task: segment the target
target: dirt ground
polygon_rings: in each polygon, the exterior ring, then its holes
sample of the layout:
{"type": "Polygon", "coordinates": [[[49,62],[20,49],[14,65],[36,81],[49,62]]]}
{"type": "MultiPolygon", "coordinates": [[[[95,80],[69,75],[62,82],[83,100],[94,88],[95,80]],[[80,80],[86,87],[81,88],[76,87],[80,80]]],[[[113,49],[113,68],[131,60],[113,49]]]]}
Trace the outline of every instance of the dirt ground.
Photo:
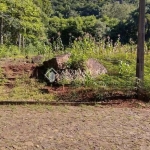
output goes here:
{"type": "MultiPolygon", "coordinates": [[[[113,101],[107,106],[102,105],[90,106],[80,105],[82,106],[59,106],[37,105],[0,105],[0,150],[150,150],[150,107],[146,104],[142,102],[139,102],[133,99],[128,101],[121,100],[113,101]]],[[[0,60],[0,66],[3,70],[3,76],[8,80],[4,87],[10,90],[12,90],[14,83],[16,78],[23,76],[24,74],[31,75],[36,66],[36,64],[28,63],[26,59],[23,63],[22,59],[20,60],[14,60],[0,60]]],[[[71,98],[76,99],[83,99],[87,100],[92,96],[92,92],[80,88],[78,94],[76,94],[69,96],[69,89],[71,92],[72,89],[65,88],[62,93],[62,87],[58,88],[44,87],[43,91],[45,91],[49,93],[60,94],[61,100],[68,98],[67,100],[72,101],[71,98]],[[84,93],[88,93],[87,95],[84,93]]],[[[3,98],[2,94],[6,92],[2,92],[0,96],[3,98]]],[[[12,97],[10,95],[9,99],[12,97]]]]}
{"type": "Polygon", "coordinates": [[[86,105],[78,106],[58,106],[36,105],[28,106],[30,105],[20,106],[15,106],[11,105],[7,106],[0,106],[0,150],[150,150],[150,108],[130,108],[126,107],[122,108],[102,106],[103,105],[91,106],[84,106],[86,105]]]}

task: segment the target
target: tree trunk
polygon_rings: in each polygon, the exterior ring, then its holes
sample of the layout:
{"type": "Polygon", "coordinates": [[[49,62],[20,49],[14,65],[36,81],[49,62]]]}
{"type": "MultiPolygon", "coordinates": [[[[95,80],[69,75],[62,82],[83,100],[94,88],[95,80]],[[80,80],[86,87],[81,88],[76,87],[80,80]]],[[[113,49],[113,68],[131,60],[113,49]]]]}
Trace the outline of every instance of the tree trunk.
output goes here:
{"type": "Polygon", "coordinates": [[[123,0],[119,0],[119,3],[122,4],[123,4],[123,0]]]}
{"type": "Polygon", "coordinates": [[[18,41],[19,43],[18,42],[19,45],[19,49],[20,51],[21,47],[22,36],[20,32],[18,41]]]}
{"type": "Polygon", "coordinates": [[[136,70],[136,77],[141,80],[142,83],[144,79],[144,49],[145,33],[145,0],[140,0],[139,5],[139,17],[138,32],[138,39],[137,54],[136,70]]]}
{"type": "Polygon", "coordinates": [[[22,37],[22,47],[24,50],[25,46],[25,39],[23,35],[22,37]]]}
{"type": "Polygon", "coordinates": [[[0,44],[3,44],[3,34],[4,22],[4,21],[2,16],[0,19],[0,44]]]}

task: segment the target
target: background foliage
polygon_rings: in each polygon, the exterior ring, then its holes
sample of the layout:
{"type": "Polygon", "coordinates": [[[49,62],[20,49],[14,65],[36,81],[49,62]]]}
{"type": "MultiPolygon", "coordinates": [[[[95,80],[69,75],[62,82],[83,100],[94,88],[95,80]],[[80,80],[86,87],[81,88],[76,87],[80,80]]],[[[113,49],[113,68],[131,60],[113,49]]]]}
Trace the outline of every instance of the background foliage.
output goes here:
{"type": "MultiPolygon", "coordinates": [[[[98,59],[108,70],[108,74],[100,77],[95,80],[88,76],[84,84],[85,85],[96,88],[100,86],[103,90],[111,91],[111,89],[118,88],[124,90],[133,91],[136,81],[135,77],[136,49],[137,35],[138,13],[138,6],[139,0],[66,0],[0,0],[0,57],[16,57],[19,55],[28,56],[41,54],[45,56],[45,59],[49,59],[55,55],[70,52],[72,55],[68,65],[76,66],[79,65],[84,67],[83,61],[91,57],[98,59]]],[[[145,53],[145,80],[144,86],[147,91],[150,87],[150,82],[149,78],[150,70],[149,68],[150,64],[149,58],[150,42],[149,38],[150,36],[150,0],[146,0],[146,14],[145,18],[146,24],[145,28],[146,32],[145,53]]],[[[80,82],[75,82],[80,85],[80,82]]],[[[0,70],[0,75],[2,74],[0,70]]]]}
{"type": "MultiPolygon", "coordinates": [[[[17,0],[0,0],[0,36],[1,34],[0,42],[1,44],[10,45],[18,45],[19,49],[24,48],[30,44],[37,46],[37,41],[49,44],[56,42],[59,37],[61,38],[64,45],[68,46],[70,41],[68,40],[74,40],[80,36],[81,38],[86,31],[97,38],[103,38],[109,35],[115,43],[118,34],[121,34],[121,43],[129,43],[131,37],[135,42],[137,39],[137,32],[138,0],[88,0],[62,0],[23,0],[25,1],[17,0]]],[[[150,14],[149,0],[147,0],[146,9],[146,40],[149,41],[150,29],[150,19],[149,12],[150,14]]]]}

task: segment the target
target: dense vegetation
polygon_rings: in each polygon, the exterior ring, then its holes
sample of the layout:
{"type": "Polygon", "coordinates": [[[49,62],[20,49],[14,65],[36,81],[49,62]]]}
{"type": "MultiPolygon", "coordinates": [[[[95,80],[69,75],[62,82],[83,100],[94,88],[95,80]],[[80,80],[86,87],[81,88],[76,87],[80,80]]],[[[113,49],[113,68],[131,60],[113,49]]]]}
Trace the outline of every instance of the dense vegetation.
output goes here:
{"type": "MultiPolygon", "coordinates": [[[[0,0],[0,57],[15,57],[19,55],[23,55],[25,56],[41,54],[45,56],[46,60],[59,53],[71,52],[72,56],[71,63],[81,62],[90,57],[96,58],[104,64],[108,70],[108,75],[99,77],[96,81],[89,77],[84,84],[90,86],[98,87],[101,86],[104,90],[109,90],[118,88],[133,91],[136,81],[135,76],[136,47],[137,37],[138,11],[138,0],[71,0],[22,0],[0,0]]],[[[150,71],[149,67],[150,63],[149,59],[150,41],[149,42],[150,32],[150,1],[147,0],[146,7],[146,35],[145,52],[146,56],[145,63],[145,84],[144,84],[146,91],[150,86],[149,76],[150,71]]],[[[77,81],[76,83],[82,84],[77,81]]]]}
{"type": "MultiPolygon", "coordinates": [[[[71,35],[74,39],[80,36],[83,36],[86,31],[97,38],[101,38],[105,37],[109,35],[114,41],[117,39],[117,35],[120,34],[121,36],[121,42],[128,43],[130,38],[133,38],[136,42],[137,22],[137,18],[138,0],[90,0],[92,1],[86,0],[81,1],[77,0],[74,1],[70,0],[65,1],[63,0],[25,0],[24,1],[18,0],[0,0],[0,43],[7,45],[18,45],[19,48],[28,46],[30,44],[37,45],[37,43],[48,42],[48,44],[50,39],[53,43],[60,35],[64,45],[69,45],[69,36],[71,35]]],[[[150,33],[150,19],[149,12],[150,12],[148,0],[147,0],[146,31],[146,37],[148,37],[150,33]]]]}

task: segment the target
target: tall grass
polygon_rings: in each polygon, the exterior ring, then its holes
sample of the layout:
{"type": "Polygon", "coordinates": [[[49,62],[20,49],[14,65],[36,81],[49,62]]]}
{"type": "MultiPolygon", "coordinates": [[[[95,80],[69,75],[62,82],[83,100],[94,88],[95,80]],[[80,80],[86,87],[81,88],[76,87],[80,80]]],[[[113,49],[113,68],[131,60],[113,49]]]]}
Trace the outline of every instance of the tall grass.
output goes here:
{"type": "MultiPolygon", "coordinates": [[[[136,71],[136,52],[137,46],[131,39],[129,44],[123,45],[120,43],[120,35],[118,35],[118,41],[114,42],[108,37],[104,39],[97,39],[86,33],[83,37],[78,38],[66,48],[62,44],[61,38],[57,39],[54,43],[49,43],[48,45],[38,42],[35,47],[31,44],[24,49],[20,51],[17,47],[13,46],[0,46],[0,57],[10,57],[22,55],[24,56],[29,55],[44,55],[45,59],[49,59],[56,55],[66,53],[71,53],[71,57],[68,63],[68,65],[76,67],[84,67],[84,62],[89,58],[95,58],[107,68],[109,74],[101,75],[94,80],[91,76],[85,77],[85,81],[81,82],[77,81],[74,81],[74,85],[77,84],[80,86],[90,87],[95,89],[99,89],[103,91],[133,91],[138,87],[135,87],[137,80],[135,77],[136,71]]],[[[144,90],[149,94],[150,94],[149,90],[150,86],[150,58],[149,60],[150,55],[148,49],[148,45],[145,49],[145,63],[144,86],[144,90]]]]}

